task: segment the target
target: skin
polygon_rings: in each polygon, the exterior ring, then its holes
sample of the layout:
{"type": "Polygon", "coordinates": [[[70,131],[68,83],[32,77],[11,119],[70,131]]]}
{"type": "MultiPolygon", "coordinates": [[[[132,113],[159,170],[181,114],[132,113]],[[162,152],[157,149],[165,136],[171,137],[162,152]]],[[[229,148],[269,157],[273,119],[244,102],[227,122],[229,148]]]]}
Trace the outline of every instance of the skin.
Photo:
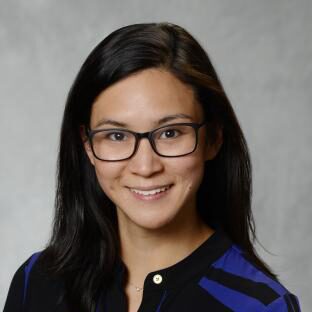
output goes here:
{"type": "MultiPolygon", "coordinates": [[[[152,149],[147,139],[141,140],[137,152],[131,159],[117,162],[111,162],[101,161],[95,158],[87,142],[85,148],[91,162],[95,169],[98,180],[104,192],[116,205],[121,245],[121,256],[128,269],[129,274],[125,289],[128,299],[129,311],[137,311],[142,298],[142,292],[136,292],[132,284],[143,287],[145,276],[150,272],[171,266],[186,257],[208,238],[214,232],[199,217],[196,211],[196,194],[203,177],[205,161],[209,161],[215,157],[222,143],[222,136],[219,132],[219,137],[213,145],[205,145],[205,126],[199,129],[199,143],[197,148],[193,153],[183,157],[169,158],[158,156],[152,149]],[[135,197],[128,187],[138,188],[172,184],[166,195],[156,200],[142,200],[135,197]]],[[[106,89],[98,96],[93,105],[91,115],[91,129],[108,128],[117,127],[103,122],[108,119],[124,123],[127,129],[139,132],[149,131],[158,127],[158,122],[161,118],[175,114],[187,114],[191,119],[177,118],[162,125],[183,122],[192,122],[199,123],[203,121],[203,111],[201,106],[195,99],[193,90],[166,70],[151,68],[132,75],[118,82],[106,89]]]]}

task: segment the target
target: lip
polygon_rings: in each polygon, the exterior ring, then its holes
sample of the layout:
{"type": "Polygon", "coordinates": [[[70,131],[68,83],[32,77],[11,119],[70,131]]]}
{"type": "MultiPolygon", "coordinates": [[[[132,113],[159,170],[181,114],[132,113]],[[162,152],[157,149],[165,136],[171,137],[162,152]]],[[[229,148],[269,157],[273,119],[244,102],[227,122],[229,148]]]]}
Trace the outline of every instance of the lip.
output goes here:
{"type": "Polygon", "coordinates": [[[168,185],[161,186],[155,186],[147,188],[148,187],[140,188],[128,188],[130,193],[131,193],[134,198],[143,201],[151,201],[158,200],[166,196],[170,191],[173,185],[174,184],[166,184],[168,185]],[[131,190],[131,189],[135,189],[145,191],[153,190],[159,188],[167,187],[168,186],[168,187],[166,190],[159,193],[149,195],[145,195],[137,193],[131,190]]]}
{"type": "Polygon", "coordinates": [[[148,186],[150,187],[145,186],[139,187],[140,186],[136,187],[129,187],[129,186],[126,188],[133,189],[141,191],[149,191],[162,188],[167,187],[172,188],[170,187],[174,184],[164,184],[166,185],[162,185],[148,186]]]}

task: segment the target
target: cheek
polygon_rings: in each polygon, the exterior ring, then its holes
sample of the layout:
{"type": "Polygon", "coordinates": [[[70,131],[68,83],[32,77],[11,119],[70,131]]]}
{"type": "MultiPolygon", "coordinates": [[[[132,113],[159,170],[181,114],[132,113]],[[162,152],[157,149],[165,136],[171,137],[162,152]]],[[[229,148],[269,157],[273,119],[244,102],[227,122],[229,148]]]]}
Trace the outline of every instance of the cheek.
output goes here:
{"type": "Polygon", "coordinates": [[[114,181],[119,178],[120,174],[122,170],[120,164],[116,163],[115,164],[98,161],[95,161],[94,166],[95,172],[99,183],[103,191],[108,195],[109,191],[114,189],[114,181]]]}
{"type": "Polygon", "coordinates": [[[180,182],[185,185],[186,188],[190,191],[195,190],[195,192],[198,188],[202,180],[204,172],[204,160],[203,162],[201,158],[199,158],[194,155],[195,156],[189,157],[185,157],[183,160],[183,157],[176,159],[173,170],[174,170],[177,177],[180,182]]]}

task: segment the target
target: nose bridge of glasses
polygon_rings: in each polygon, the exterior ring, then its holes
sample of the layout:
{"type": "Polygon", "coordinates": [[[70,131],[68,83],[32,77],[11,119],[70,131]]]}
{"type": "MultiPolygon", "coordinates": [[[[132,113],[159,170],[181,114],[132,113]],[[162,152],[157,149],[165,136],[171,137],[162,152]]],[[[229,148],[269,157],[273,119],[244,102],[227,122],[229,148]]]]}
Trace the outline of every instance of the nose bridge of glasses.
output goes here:
{"type": "Polygon", "coordinates": [[[153,151],[156,152],[155,150],[155,146],[153,140],[153,131],[148,131],[150,132],[138,133],[137,131],[136,136],[137,140],[136,149],[136,153],[138,149],[142,139],[144,139],[144,138],[148,140],[153,151]]]}

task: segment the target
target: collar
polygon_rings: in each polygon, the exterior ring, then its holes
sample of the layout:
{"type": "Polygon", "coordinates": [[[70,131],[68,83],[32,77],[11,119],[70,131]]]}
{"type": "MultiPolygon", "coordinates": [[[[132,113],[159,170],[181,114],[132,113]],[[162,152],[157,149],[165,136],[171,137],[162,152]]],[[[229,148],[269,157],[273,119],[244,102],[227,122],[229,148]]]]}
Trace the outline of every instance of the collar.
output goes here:
{"type": "MultiPolygon", "coordinates": [[[[188,256],[175,264],[169,267],[159,270],[151,272],[146,276],[144,283],[144,292],[157,291],[173,288],[176,288],[194,278],[202,276],[216,260],[222,256],[228,249],[232,245],[232,241],[228,237],[223,230],[218,229],[205,241],[188,256]]],[[[118,287],[121,291],[127,270],[125,265],[120,259],[117,269],[117,276],[116,280],[118,284],[118,287]]]]}

